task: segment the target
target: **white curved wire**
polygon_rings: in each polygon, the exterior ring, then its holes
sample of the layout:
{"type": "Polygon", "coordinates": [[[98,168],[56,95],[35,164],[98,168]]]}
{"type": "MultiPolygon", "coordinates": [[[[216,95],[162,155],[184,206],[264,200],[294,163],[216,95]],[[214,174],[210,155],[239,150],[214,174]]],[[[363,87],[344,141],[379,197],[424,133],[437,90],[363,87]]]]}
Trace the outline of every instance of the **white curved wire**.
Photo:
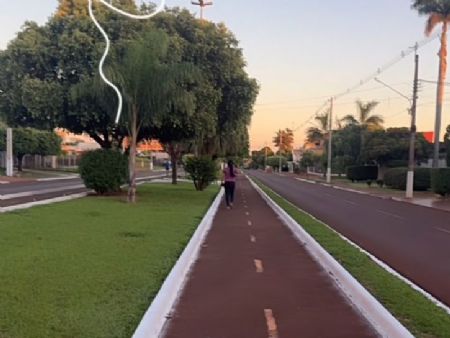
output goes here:
{"type": "MultiPolygon", "coordinates": [[[[103,69],[105,61],[109,53],[111,44],[110,40],[107,34],[96,18],[94,14],[93,7],[93,0],[88,0],[89,10],[89,14],[92,20],[103,36],[105,40],[106,44],[105,50],[100,61],[99,66],[99,72],[102,80],[116,92],[118,99],[118,104],[117,115],[115,120],[115,124],[119,123],[123,108],[123,97],[118,87],[109,80],[104,73],[103,69]]],[[[149,14],[141,15],[137,15],[129,13],[117,8],[104,0],[97,0],[112,10],[120,14],[133,19],[142,20],[148,19],[154,16],[159,13],[164,9],[165,5],[165,0],[161,0],[160,4],[155,11],[149,14]]]]}

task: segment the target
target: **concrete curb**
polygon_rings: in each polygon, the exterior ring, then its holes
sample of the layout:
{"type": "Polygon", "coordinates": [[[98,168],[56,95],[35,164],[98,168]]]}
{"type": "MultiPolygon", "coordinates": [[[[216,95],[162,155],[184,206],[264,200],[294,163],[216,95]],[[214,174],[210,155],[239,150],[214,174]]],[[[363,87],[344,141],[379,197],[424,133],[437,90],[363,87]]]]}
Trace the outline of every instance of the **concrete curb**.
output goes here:
{"type": "Polygon", "coordinates": [[[45,200],[32,202],[0,208],[0,213],[5,213],[13,211],[26,209],[38,206],[46,205],[68,201],[84,197],[85,197],[89,194],[86,191],[85,193],[81,193],[60,197],[45,200]]]}
{"type": "Polygon", "coordinates": [[[160,290],[154,299],[135,332],[132,338],[158,338],[162,333],[171,313],[175,306],[188,279],[189,274],[199,254],[201,246],[210,230],[224,193],[222,188],[198,227],[190,241],[163,284],[160,290]]]}
{"type": "Polygon", "coordinates": [[[296,180],[306,183],[317,184],[338,190],[354,193],[381,199],[386,200],[390,200],[415,206],[429,209],[438,210],[444,212],[450,213],[450,211],[445,209],[435,207],[412,202],[399,197],[389,196],[385,196],[375,195],[369,192],[362,191],[338,186],[321,182],[314,181],[295,177],[296,180]]]}
{"type": "Polygon", "coordinates": [[[325,269],[345,295],[371,324],[382,337],[400,338],[413,337],[413,335],[385,308],[346,270],[324,249],[300,225],[277,204],[258,186],[249,178],[251,183],[265,200],[269,206],[273,209],[294,235],[304,246],[315,260],[325,269]]]}

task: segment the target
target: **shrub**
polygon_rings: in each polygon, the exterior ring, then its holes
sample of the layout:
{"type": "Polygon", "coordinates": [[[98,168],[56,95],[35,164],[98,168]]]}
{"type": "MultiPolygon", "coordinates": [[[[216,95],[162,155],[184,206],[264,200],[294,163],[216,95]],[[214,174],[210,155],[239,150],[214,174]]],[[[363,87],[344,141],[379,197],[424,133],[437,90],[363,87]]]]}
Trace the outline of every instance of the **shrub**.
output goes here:
{"type": "MultiPolygon", "coordinates": [[[[391,188],[401,190],[406,190],[407,176],[408,168],[394,168],[389,170],[385,172],[384,179],[385,185],[391,188]]],[[[415,168],[414,173],[414,191],[425,191],[431,188],[431,173],[429,168],[415,168]]]]}
{"type": "Polygon", "coordinates": [[[378,175],[378,167],[376,166],[351,166],[347,168],[347,178],[352,181],[372,181],[377,179],[378,175]]]}
{"type": "Polygon", "coordinates": [[[192,179],[194,183],[195,187],[197,191],[202,191],[208,187],[217,177],[217,166],[216,162],[211,159],[207,157],[191,157],[186,160],[185,169],[192,179]]]}
{"type": "MultiPolygon", "coordinates": [[[[273,168],[274,169],[278,169],[279,167],[280,157],[278,156],[272,156],[267,158],[267,165],[273,168]]],[[[282,168],[287,165],[287,160],[286,158],[282,156],[281,158],[281,162],[282,168]]]]}
{"type": "Polygon", "coordinates": [[[102,149],[85,153],[80,162],[79,170],[81,178],[82,178],[87,188],[95,190],[97,193],[102,194],[120,191],[120,187],[127,182],[128,174],[128,160],[126,156],[115,150],[106,150],[102,149]]]}
{"type": "Polygon", "coordinates": [[[390,160],[392,161],[388,161],[385,166],[388,168],[403,168],[408,166],[408,160],[390,160]]]}
{"type": "Polygon", "coordinates": [[[450,168],[442,168],[438,169],[433,169],[431,172],[431,181],[432,191],[442,196],[446,196],[446,195],[450,194],[450,168]]]}

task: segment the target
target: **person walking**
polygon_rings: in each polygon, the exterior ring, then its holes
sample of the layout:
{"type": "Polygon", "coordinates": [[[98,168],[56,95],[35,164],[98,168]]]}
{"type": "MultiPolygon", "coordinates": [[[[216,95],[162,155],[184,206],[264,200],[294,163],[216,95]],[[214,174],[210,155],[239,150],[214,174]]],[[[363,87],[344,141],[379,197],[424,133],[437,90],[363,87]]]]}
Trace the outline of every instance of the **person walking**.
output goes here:
{"type": "Polygon", "coordinates": [[[225,199],[227,207],[227,209],[231,209],[233,205],[234,199],[234,194],[235,190],[236,182],[237,171],[233,162],[233,161],[229,160],[227,166],[223,171],[224,179],[225,195],[225,199]]]}

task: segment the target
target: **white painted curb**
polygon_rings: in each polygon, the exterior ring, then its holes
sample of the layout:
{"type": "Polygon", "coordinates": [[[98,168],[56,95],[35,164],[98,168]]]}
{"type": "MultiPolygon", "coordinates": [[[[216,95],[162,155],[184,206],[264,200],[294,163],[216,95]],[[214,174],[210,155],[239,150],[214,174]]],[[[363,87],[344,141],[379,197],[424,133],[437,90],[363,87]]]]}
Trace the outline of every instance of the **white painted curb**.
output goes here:
{"type": "Polygon", "coordinates": [[[21,204],[5,207],[1,207],[0,209],[0,213],[4,213],[19,210],[31,208],[35,206],[49,205],[50,204],[63,202],[80,198],[85,197],[89,194],[86,192],[84,193],[74,194],[66,196],[49,199],[21,204]]]}
{"type": "Polygon", "coordinates": [[[162,286],[140,323],[132,338],[158,338],[162,332],[170,314],[177,302],[188,279],[188,276],[199,254],[201,246],[210,230],[224,193],[223,189],[221,189],[208,211],[201,222],[187,246],[168,276],[162,286]]]}
{"type": "Polygon", "coordinates": [[[301,242],[311,255],[329,274],[345,295],[371,324],[382,337],[397,338],[410,338],[415,337],[388,311],[346,270],[325,250],[321,247],[319,243],[311,236],[289,215],[277,204],[258,186],[249,178],[250,182],[265,200],[270,207],[277,213],[280,218],[292,232],[297,239],[301,242]]]}

